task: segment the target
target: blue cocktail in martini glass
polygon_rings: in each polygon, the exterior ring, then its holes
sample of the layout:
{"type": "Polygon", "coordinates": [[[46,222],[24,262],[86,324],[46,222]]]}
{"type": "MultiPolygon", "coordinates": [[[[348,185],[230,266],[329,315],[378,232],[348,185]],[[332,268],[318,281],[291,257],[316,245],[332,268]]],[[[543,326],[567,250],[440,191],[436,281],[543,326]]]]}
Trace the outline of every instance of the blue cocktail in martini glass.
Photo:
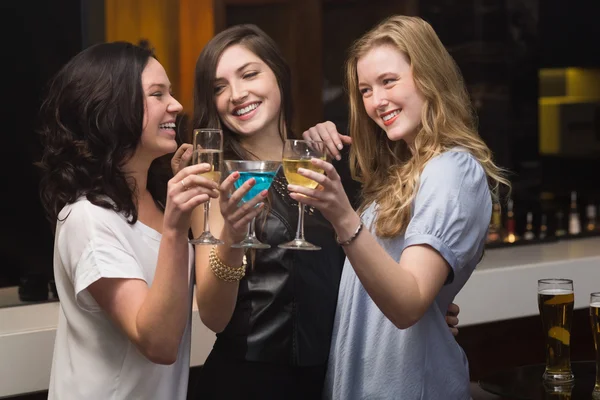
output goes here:
{"type": "MultiPolygon", "coordinates": [[[[229,174],[235,171],[239,172],[240,176],[233,186],[237,189],[250,179],[254,178],[256,182],[255,184],[242,199],[242,202],[248,202],[264,190],[268,190],[281,165],[281,161],[235,160],[225,160],[224,162],[229,174]]],[[[264,249],[269,248],[272,246],[261,242],[256,238],[255,231],[255,217],[249,224],[246,236],[241,242],[233,244],[231,247],[236,248],[247,248],[264,249]]]]}

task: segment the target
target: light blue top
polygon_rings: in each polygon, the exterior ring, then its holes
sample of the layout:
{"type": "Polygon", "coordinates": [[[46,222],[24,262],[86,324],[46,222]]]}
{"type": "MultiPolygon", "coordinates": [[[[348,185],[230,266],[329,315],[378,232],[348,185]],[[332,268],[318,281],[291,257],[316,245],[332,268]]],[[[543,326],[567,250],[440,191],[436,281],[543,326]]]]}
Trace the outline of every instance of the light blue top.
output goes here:
{"type": "MultiPolygon", "coordinates": [[[[491,197],[485,172],[477,160],[469,153],[457,148],[434,157],[425,165],[413,205],[413,214],[405,234],[392,238],[375,238],[389,255],[397,261],[405,248],[412,245],[427,244],[440,253],[452,269],[447,282],[422,318],[410,328],[401,330],[388,320],[368,295],[347,258],[342,274],[324,394],[325,399],[342,399],[461,400],[470,398],[468,362],[463,351],[452,335],[445,321],[445,311],[468,279],[481,259],[492,209],[491,197]]],[[[362,214],[365,224],[375,236],[373,223],[377,206],[372,205],[362,214]]]]}

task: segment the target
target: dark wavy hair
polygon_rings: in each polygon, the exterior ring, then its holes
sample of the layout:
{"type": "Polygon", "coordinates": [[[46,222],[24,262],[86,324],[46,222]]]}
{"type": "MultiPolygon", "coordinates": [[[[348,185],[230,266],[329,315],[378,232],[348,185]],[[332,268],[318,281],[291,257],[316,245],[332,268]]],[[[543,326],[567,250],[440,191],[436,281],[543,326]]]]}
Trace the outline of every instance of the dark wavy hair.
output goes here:
{"type": "MultiPolygon", "coordinates": [[[[66,205],[74,202],[83,195],[93,204],[125,214],[131,224],[137,221],[137,211],[132,180],[123,170],[124,163],[133,155],[141,139],[144,114],[144,99],[141,79],[142,73],[150,58],[155,56],[151,50],[125,42],[100,43],[85,49],[74,57],[56,74],[47,87],[47,95],[40,110],[41,126],[40,131],[43,153],[41,161],[36,164],[42,169],[40,188],[41,200],[51,224],[55,225],[60,211],[66,205]]],[[[159,158],[151,165],[148,180],[148,189],[157,203],[164,204],[167,174],[159,158]]]]}
{"type": "Polygon", "coordinates": [[[238,135],[232,131],[220,120],[215,103],[214,86],[218,61],[225,50],[231,46],[238,44],[243,46],[260,58],[273,71],[279,87],[281,98],[281,109],[279,117],[279,133],[282,139],[292,136],[292,89],[290,69],[274,40],[254,24],[242,24],[233,26],[215,35],[203,49],[197,60],[195,72],[194,97],[194,113],[193,124],[194,128],[215,128],[223,130],[224,138],[224,159],[242,159],[257,158],[241,146],[238,135]]]}

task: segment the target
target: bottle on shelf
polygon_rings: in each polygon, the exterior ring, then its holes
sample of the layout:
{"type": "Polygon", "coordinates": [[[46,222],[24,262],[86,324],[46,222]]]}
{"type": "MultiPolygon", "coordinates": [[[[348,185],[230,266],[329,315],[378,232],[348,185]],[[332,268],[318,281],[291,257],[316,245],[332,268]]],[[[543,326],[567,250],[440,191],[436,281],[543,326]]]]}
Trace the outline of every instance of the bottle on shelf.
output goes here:
{"type": "Polygon", "coordinates": [[[507,203],[507,225],[506,223],[507,233],[505,239],[504,237],[504,242],[508,243],[512,243],[517,242],[518,238],[515,232],[515,224],[513,208],[513,200],[509,199],[507,203]]]}
{"type": "Polygon", "coordinates": [[[532,212],[528,212],[526,216],[526,228],[525,232],[523,236],[524,240],[531,240],[535,239],[535,235],[533,231],[533,216],[532,212]]]}
{"type": "Polygon", "coordinates": [[[495,202],[493,205],[492,214],[487,236],[486,243],[496,243],[502,241],[502,235],[501,212],[501,207],[499,203],[495,202]]]}
{"type": "Polygon", "coordinates": [[[541,217],[541,219],[539,231],[539,239],[542,240],[546,238],[547,234],[547,218],[546,214],[542,214],[541,217]]]}
{"type": "Polygon", "coordinates": [[[563,213],[560,209],[556,214],[556,225],[555,236],[557,237],[561,237],[566,235],[566,231],[564,228],[563,221],[564,215],[563,213]]]}
{"type": "Polygon", "coordinates": [[[597,228],[596,215],[596,208],[594,204],[589,204],[586,208],[586,231],[589,232],[595,232],[597,228]]]}
{"type": "Polygon", "coordinates": [[[571,199],[569,215],[569,220],[568,231],[569,235],[579,235],[581,232],[581,223],[577,207],[577,192],[572,190],[571,195],[571,199]]]}

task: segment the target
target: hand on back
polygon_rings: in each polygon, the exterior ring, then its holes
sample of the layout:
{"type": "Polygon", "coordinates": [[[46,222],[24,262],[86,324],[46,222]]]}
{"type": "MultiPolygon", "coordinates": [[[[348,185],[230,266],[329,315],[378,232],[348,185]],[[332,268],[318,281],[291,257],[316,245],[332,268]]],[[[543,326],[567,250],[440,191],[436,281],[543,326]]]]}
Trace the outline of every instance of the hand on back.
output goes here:
{"type": "Polygon", "coordinates": [[[171,160],[171,167],[174,176],[182,169],[191,164],[192,157],[192,153],[193,147],[190,143],[183,143],[177,150],[173,156],[171,160]]]}
{"type": "Polygon", "coordinates": [[[339,161],[341,157],[340,151],[342,150],[344,145],[352,145],[352,140],[350,136],[340,134],[337,129],[334,123],[327,121],[326,122],[320,123],[303,132],[302,136],[304,140],[323,141],[329,155],[339,161]]]}

